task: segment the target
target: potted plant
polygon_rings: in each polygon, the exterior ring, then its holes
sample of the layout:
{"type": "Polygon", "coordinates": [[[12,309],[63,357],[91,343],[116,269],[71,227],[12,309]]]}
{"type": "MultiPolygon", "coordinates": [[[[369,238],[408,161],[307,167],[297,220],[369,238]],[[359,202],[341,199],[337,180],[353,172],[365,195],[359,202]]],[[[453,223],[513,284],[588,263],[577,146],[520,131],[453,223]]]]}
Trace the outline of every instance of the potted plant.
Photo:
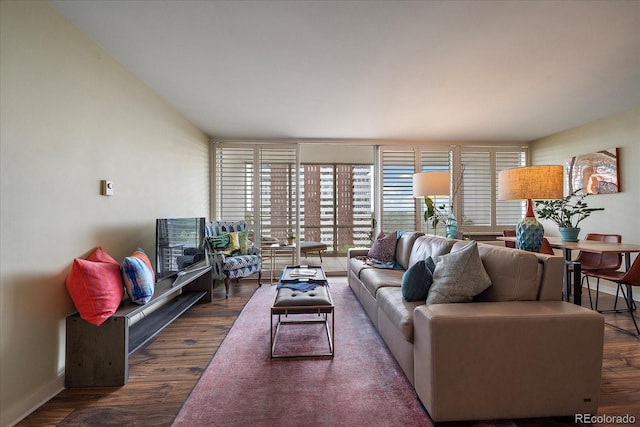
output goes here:
{"type": "Polygon", "coordinates": [[[287,241],[288,245],[293,245],[295,242],[296,237],[292,230],[289,230],[287,234],[287,241]]]}
{"type": "Polygon", "coordinates": [[[602,208],[589,208],[585,200],[583,200],[589,195],[580,189],[561,199],[551,200],[535,201],[538,218],[552,221],[558,225],[562,241],[574,242],[578,241],[578,236],[580,229],[578,226],[582,221],[590,216],[592,212],[605,210],[602,208]]]}

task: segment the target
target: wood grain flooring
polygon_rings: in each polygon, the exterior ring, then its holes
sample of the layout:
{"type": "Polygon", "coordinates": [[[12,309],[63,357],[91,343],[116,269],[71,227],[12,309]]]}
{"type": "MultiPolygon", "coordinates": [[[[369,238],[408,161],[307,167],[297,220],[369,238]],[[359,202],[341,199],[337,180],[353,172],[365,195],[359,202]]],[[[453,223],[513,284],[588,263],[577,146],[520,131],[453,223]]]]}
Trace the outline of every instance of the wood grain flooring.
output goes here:
{"type": "MultiPolygon", "coordinates": [[[[213,303],[194,306],[156,336],[153,340],[130,357],[130,374],[128,384],[122,387],[65,389],[18,424],[24,426],[169,426],[244,306],[256,289],[256,282],[244,280],[237,284],[232,284],[228,300],[224,298],[224,285],[215,285],[213,303]]],[[[640,424],[640,340],[605,326],[605,341],[599,414],[616,415],[632,414],[640,424]]],[[[605,314],[606,321],[625,328],[633,327],[627,314],[605,314]]],[[[613,297],[602,294],[600,301],[600,308],[612,306],[613,297]]],[[[572,425],[566,419],[562,421],[544,420],[543,425],[572,425]]],[[[522,420],[521,425],[532,426],[538,424],[535,420],[522,420]]],[[[588,306],[588,296],[584,290],[583,303],[588,306]]],[[[332,279],[347,282],[345,277],[332,279]]],[[[592,424],[601,427],[610,424],[592,424]]]]}

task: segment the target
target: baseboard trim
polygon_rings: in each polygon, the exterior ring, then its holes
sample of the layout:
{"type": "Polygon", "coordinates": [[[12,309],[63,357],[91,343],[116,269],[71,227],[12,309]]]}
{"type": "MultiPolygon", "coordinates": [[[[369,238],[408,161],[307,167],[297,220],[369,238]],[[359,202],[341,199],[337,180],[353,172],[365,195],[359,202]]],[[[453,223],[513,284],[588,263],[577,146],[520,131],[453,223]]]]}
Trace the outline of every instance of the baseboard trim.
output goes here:
{"type": "Polygon", "coordinates": [[[13,407],[3,408],[0,418],[0,425],[11,427],[14,426],[54,397],[64,389],[64,382],[65,376],[63,371],[55,380],[44,386],[21,401],[16,403],[13,407]]]}

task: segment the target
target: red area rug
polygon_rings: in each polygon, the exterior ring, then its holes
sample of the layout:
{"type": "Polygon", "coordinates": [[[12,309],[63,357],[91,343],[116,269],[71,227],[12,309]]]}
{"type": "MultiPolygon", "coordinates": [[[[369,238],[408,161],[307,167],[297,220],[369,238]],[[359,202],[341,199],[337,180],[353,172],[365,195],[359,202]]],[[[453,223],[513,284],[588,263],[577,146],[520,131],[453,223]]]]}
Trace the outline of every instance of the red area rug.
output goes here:
{"type": "MultiPolygon", "coordinates": [[[[267,286],[260,287],[245,307],[180,411],[174,423],[175,426],[320,426],[394,426],[399,425],[432,426],[432,422],[421,405],[413,389],[361,307],[344,279],[332,279],[330,287],[335,307],[335,357],[270,359],[270,308],[275,298],[276,288],[267,286]]],[[[282,328],[278,343],[277,353],[305,350],[324,352],[328,345],[322,325],[287,326],[282,328]]]]}

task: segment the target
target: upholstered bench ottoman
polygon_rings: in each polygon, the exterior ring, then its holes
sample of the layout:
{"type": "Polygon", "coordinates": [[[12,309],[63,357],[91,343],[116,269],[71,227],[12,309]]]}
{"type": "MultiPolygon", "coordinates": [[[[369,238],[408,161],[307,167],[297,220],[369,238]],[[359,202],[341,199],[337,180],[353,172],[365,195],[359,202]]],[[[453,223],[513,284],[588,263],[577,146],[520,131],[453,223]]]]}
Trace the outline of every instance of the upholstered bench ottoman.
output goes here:
{"type": "Polygon", "coordinates": [[[322,252],[327,249],[327,244],[321,242],[309,241],[302,241],[298,244],[300,245],[300,250],[301,254],[304,254],[306,259],[307,253],[313,253],[317,252],[320,258],[321,263],[322,261],[322,252]]]}
{"type": "Polygon", "coordinates": [[[334,307],[328,285],[317,285],[316,287],[305,292],[300,290],[283,287],[278,288],[275,300],[271,310],[271,358],[284,357],[303,357],[330,356],[334,356],[334,307]],[[289,324],[305,324],[308,323],[323,323],[326,331],[329,347],[329,352],[318,354],[275,354],[275,350],[277,339],[281,326],[289,324]],[[302,319],[296,320],[287,318],[294,315],[315,315],[311,317],[307,316],[302,319]],[[274,331],[274,316],[278,316],[274,331]],[[332,317],[329,323],[329,313],[332,317]]]}

